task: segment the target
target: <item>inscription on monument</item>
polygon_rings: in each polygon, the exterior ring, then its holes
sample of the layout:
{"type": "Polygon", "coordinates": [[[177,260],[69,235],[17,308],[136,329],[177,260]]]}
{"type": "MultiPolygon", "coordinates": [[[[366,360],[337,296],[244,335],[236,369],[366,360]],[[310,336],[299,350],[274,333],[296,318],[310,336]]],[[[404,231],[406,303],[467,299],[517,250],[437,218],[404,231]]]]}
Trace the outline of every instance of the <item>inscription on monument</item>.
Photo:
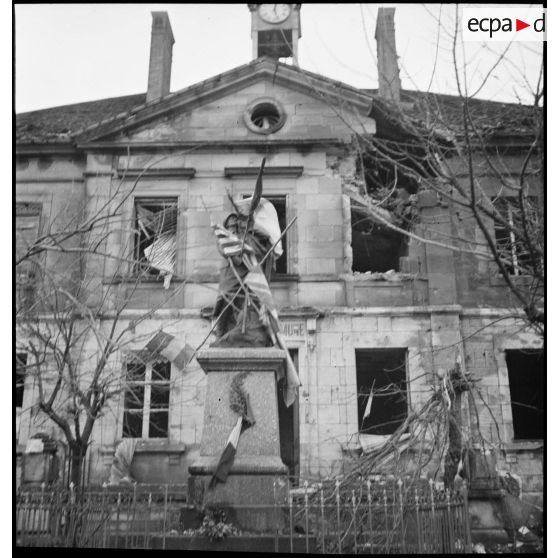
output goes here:
{"type": "Polygon", "coordinates": [[[304,322],[282,322],[282,332],[284,336],[289,337],[305,337],[305,326],[304,322]]]}

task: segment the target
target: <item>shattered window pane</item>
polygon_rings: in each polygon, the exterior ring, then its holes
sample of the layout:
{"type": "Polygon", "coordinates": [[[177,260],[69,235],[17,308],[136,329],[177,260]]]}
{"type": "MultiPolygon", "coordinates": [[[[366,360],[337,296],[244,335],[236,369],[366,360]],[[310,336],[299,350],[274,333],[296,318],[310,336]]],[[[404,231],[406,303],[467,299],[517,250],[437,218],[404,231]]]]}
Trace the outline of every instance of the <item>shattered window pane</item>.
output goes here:
{"type": "Polygon", "coordinates": [[[495,239],[498,252],[507,270],[510,275],[528,275],[533,268],[538,262],[534,261],[526,241],[527,236],[536,243],[538,225],[537,222],[536,197],[525,197],[524,214],[520,210],[518,198],[502,197],[493,199],[493,204],[504,222],[494,222],[495,239]],[[523,222],[528,229],[525,231],[523,222]]]}
{"type": "MultiPolygon", "coordinates": [[[[286,196],[269,196],[265,198],[272,203],[277,212],[278,219],[281,232],[285,231],[286,223],[286,196]]],[[[282,243],[283,253],[276,261],[275,266],[275,274],[287,274],[287,246],[286,237],[283,237],[282,243]]]]}
{"type": "Polygon", "coordinates": [[[364,434],[385,435],[392,434],[404,421],[408,411],[407,406],[406,371],[406,349],[356,349],[357,399],[359,427],[359,432],[364,434]]]}
{"type": "Polygon", "coordinates": [[[361,273],[370,272],[385,272],[390,270],[399,271],[400,259],[406,248],[406,242],[403,235],[375,223],[368,217],[362,213],[353,209],[351,213],[352,237],[352,252],[353,258],[352,271],[361,273]]]}
{"type": "Polygon", "coordinates": [[[177,232],[177,198],[160,198],[158,199],[135,199],[135,228],[136,232],[135,243],[136,273],[146,274],[150,276],[162,276],[165,280],[165,288],[169,283],[175,269],[177,232]]]}
{"type": "MultiPolygon", "coordinates": [[[[275,196],[266,196],[265,199],[269,201],[275,208],[281,233],[283,233],[287,224],[287,195],[277,195],[275,196]]],[[[288,273],[288,254],[287,256],[288,246],[287,240],[288,236],[288,232],[282,237],[281,244],[284,253],[275,261],[275,268],[272,275],[283,275],[288,273]]],[[[247,195],[242,196],[245,198],[250,197],[247,195]]]]}

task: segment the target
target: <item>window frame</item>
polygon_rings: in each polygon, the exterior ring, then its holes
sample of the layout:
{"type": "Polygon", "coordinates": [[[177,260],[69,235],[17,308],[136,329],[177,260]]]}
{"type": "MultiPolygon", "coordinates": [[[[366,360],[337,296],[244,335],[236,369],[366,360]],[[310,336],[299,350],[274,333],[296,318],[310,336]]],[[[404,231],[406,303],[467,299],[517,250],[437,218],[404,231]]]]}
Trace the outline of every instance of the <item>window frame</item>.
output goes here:
{"type": "MultiPolygon", "coordinates": [[[[292,238],[293,230],[293,226],[282,236],[281,240],[284,254],[279,259],[284,258],[285,272],[272,271],[271,276],[271,281],[279,281],[291,278],[294,273],[290,270],[294,267],[292,254],[294,239],[292,238]]],[[[262,196],[271,203],[277,211],[274,201],[281,200],[284,202],[284,227],[280,227],[282,234],[288,224],[293,217],[290,212],[289,197],[289,193],[270,193],[262,196]]],[[[241,195],[243,199],[248,198],[253,194],[243,193],[241,195]]]]}
{"type": "Polygon", "coordinates": [[[520,430],[517,425],[524,423],[524,416],[520,419],[517,413],[517,405],[526,405],[522,402],[515,401],[516,411],[514,414],[514,399],[518,393],[526,391],[525,386],[519,387],[513,387],[513,395],[512,392],[512,383],[518,385],[512,379],[512,375],[516,376],[516,372],[511,372],[508,357],[515,353],[534,355],[538,355],[538,358],[542,360],[542,366],[545,376],[542,382],[538,382],[542,387],[542,391],[540,398],[542,405],[541,412],[546,415],[545,401],[546,399],[546,360],[543,349],[531,348],[510,348],[504,350],[504,359],[508,384],[508,391],[510,407],[512,434],[512,438],[513,442],[526,442],[539,441],[544,439],[544,423],[541,427],[540,436],[519,437],[515,432],[520,430]]]}
{"type": "Polygon", "coordinates": [[[136,359],[129,359],[124,364],[124,377],[122,427],[122,438],[143,439],[169,439],[170,408],[170,396],[172,377],[172,363],[167,359],[161,358],[150,360],[143,360],[139,354],[136,359]],[[164,413],[165,411],[167,415],[167,425],[165,435],[155,436],[151,435],[150,430],[152,413],[164,413]],[[151,394],[153,385],[163,387],[168,386],[168,399],[166,407],[156,408],[152,408],[151,394]],[[131,413],[132,415],[139,414],[142,419],[140,436],[132,436],[127,434],[126,427],[127,429],[126,417],[127,413],[131,413]],[[130,388],[138,386],[143,387],[143,400],[141,408],[127,408],[126,404],[128,394],[131,393],[130,388]],[[160,363],[168,364],[168,380],[153,380],[153,367],[160,363]],[[129,380],[129,366],[134,364],[144,367],[143,381],[129,380]]]}
{"type": "Polygon", "coordinates": [[[158,269],[150,265],[144,254],[140,256],[142,237],[141,230],[138,224],[138,213],[137,208],[139,204],[150,205],[157,205],[174,207],[176,214],[176,221],[174,230],[175,238],[175,253],[174,264],[172,274],[176,274],[178,267],[178,255],[180,251],[178,246],[179,232],[179,195],[163,195],[159,196],[147,195],[138,195],[133,197],[132,204],[132,228],[133,232],[132,255],[132,276],[150,280],[156,280],[162,278],[162,275],[158,269]]]}
{"type": "MultiPolygon", "coordinates": [[[[39,265],[37,261],[29,260],[20,263],[15,269],[16,277],[16,301],[17,307],[23,310],[28,310],[35,302],[37,286],[37,272],[39,269],[39,265]],[[28,277],[23,285],[19,279],[20,274],[28,277]]],[[[44,208],[42,202],[21,200],[16,202],[15,213],[16,255],[17,253],[18,231],[18,218],[25,217],[36,217],[36,223],[35,240],[41,235],[41,222],[44,208]]],[[[38,254],[36,257],[44,262],[44,254],[38,254]]]]}
{"type": "MultiPolygon", "coordinates": [[[[410,410],[410,390],[408,389],[409,379],[409,351],[408,347],[384,347],[380,348],[362,347],[354,347],[355,363],[355,371],[357,414],[357,433],[366,435],[370,434],[378,436],[389,436],[399,428],[409,414],[410,410]],[[359,374],[358,357],[358,353],[382,353],[387,354],[388,352],[399,353],[397,358],[401,357],[403,369],[401,382],[404,386],[405,410],[405,415],[389,422],[370,425],[371,416],[367,419],[363,419],[370,392],[371,391],[359,393],[359,375],[364,374],[369,375],[371,372],[362,370],[359,374]],[[371,429],[376,429],[381,428],[385,430],[389,428],[392,432],[370,432],[371,429]],[[360,410],[362,406],[362,415],[360,410]]],[[[390,398],[400,397],[400,393],[386,396],[390,398]]],[[[392,358],[396,359],[395,354],[392,358]]]]}
{"type": "MultiPolygon", "coordinates": [[[[401,273],[401,258],[408,256],[409,246],[408,240],[403,233],[392,231],[373,220],[357,208],[350,206],[350,222],[351,240],[350,244],[351,254],[351,274],[379,273],[385,273],[393,269],[397,273],[401,273]],[[387,243],[392,239],[393,243],[397,241],[398,245],[396,254],[392,261],[393,265],[379,266],[383,269],[370,265],[363,265],[369,263],[369,261],[376,261],[373,256],[369,256],[365,263],[355,256],[355,243],[358,233],[361,239],[360,242],[364,245],[364,237],[368,234],[356,227],[364,228],[365,223],[369,223],[369,228],[377,230],[370,233],[372,248],[374,250],[374,237],[379,238],[387,243]]],[[[380,261],[390,261],[390,257],[380,257],[380,261]]],[[[357,254],[363,252],[362,247],[357,254]]],[[[382,256],[383,252],[377,252],[382,256]]]]}
{"type": "MultiPolygon", "coordinates": [[[[271,278],[280,280],[282,278],[289,275],[290,252],[291,248],[288,242],[287,238],[289,234],[289,230],[284,235],[281,240],[282,241],[283,255],[277,260],[276,264],[282,259],[283,259],[285,270],[281,272],[273,269],[271,278]]],[[[284,204],[284,226],[279,228],[283,234],[288,223],[288,194],[271,194],[265,197],[274,207],[277,211],[274,201],[281,200],[284,204]]],[[[279,211],[278,216],[279,218],[279,211]]]]}
{"type": "MultiPolygon", "coordinates": [[[[491,199],[495,211],[503,217],[506,221],[506,227],[494,220],[493,225],[495,243],[498,255],[506,258],[508,248],[511,256],[511,263],[503,262],[502,263],[512,277],[529,276],[527,272],[523,271],[519,263],[521,245],[519,240],[517,240],[513,229],[521,225],[521,223],[516,223],[517,217],[514,218],[514,207],[518,210],[518,201],[516,197],[508,196],[500,196],[491,199]]],[[[526,196],[526,201],[532,204],[536,207],[538,203],[538,196],[526,196]]]]}

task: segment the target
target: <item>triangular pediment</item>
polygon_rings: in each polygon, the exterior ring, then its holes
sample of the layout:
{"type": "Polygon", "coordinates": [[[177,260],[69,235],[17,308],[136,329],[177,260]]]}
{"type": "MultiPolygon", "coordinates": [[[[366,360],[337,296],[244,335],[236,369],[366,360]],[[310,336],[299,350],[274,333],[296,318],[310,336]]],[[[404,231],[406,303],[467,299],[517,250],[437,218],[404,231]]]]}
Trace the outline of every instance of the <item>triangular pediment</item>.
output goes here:
{"type": "Polygon", "coordinates": [[[373,132],[374,122],[368,116],[372,102],[371,96],[347,85],[267,58],[263,58],[169,95],[159,100],[136,107],[130,111],[82,131],[76,139],[83,146],[105,142],[116,143],[142,143],[243,140],[256,139],[258,135],[246,126],[244,114],[248,106],[261,98],[274,99],[285,112],[285,124],[273,135],[273,139],[311,138],[332,138],[351,134],[350,127],[356,127],[358,131],[373,132]]]}

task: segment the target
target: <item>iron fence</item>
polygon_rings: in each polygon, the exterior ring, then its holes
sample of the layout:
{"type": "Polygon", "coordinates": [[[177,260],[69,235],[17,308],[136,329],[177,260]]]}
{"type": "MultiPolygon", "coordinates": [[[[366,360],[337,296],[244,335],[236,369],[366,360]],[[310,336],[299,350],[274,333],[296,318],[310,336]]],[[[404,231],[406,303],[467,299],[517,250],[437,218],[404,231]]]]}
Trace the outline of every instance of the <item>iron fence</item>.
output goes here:
{"type": "Polygon", "coordinates": [[[176,529],[180,522],[180,510],[191,503],[187,485],[135,485],[129,489],[114,487],[95,487],[78,490],[71,487],[67,489],[42,487],[34,490],[20,489],[16,497],[16,545],[91,548],[151,548],[151,538],[155,535],[162,535],[176,529]]]}
{"type": "Polygon", "coordinates": [[[414,553],[447,554],[471,552],[471,544],[466,487],[456,490],[446,490],[439,488],[431,481],[407,483],[400,479],[383,479],[369,479],[343,485],[338,481],[327,484],[317,484],[303,483],[301,488],[289,491],[288,499],[289,507],[288,532],[291,538],[296,533],[302,533],[305,537],[307,553],[314,546],[314,552],[326,553],[383,554],[414,553]]]}
{"type": "MultiPolygon", "coordinates": [[[[443,554],[471,552],[466,488],[450,491],[436,488],[433,482],[407,483],[403,480],[379,478],[364,480],[349,484],[332,481],[319,483],[300,482],[296,489],[286,478],[277,478],[274,484],[275,499],[273,506],[229,506],[229,512],[241,514],[249,508],[251,513],[267,513],[275,520],[265,536],[274,540],[273,548],[284,552],[374,554],[420,553],[443,554]]],[[[20,490],[16,497],[16,546],[38,546],[110,548],[177,548],[192,536],[192,529],[185,530],[184,509],[193,510],[204,494],[193,494],[187,485],[136,485],[128,488],[114,487],[93,487],[81,490],[41,488],[20,490]]],[[[243,537],[257,537],[263,534],[242,532],[243,537]]]]}

